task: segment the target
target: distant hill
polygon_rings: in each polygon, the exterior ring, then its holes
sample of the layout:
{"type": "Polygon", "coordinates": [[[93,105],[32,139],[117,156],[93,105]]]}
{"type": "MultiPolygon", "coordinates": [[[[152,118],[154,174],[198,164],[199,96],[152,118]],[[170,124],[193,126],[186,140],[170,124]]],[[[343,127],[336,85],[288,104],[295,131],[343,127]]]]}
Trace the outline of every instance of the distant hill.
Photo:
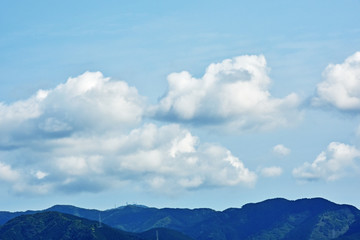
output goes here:
{"type": "MultiPolygon", "coordinates": [[[[147,232],[154,237],[154,228],[160,233],[161,229],[171,229],[182,233],[194,239],[203,240],[229,240],[246,239],[277,240],[328,239],[347,240],[360,239],[360,211],[353,206],[336,204],[322,198],[306,199],[291,201],[279,198],[256,203],[247,204],[240,208],[230,208],[223,211],[217,211],[210,209],[185,209],[165,208],[161,209],[132,205],[103,211],[83,209],[72,206],[64,206],[58,205],[43,211],[57,211],[97,221],[100,215],[103,222],[109,226],[129,232],[141,233],[140,237],[146,237],[147,232]]],[[[0,212],[0,220],[8,219],[21,213],[0,212]]]]}
{"type": "Polygon", "coordinates": [[[4,225],[0,227],[0,239],[3,240],[81,240],[156,240],[157,237],[163,240],[194,240],[181,233],[173,230],[162,228],[154,229],[141,233],[131,233],[112,228],[99,222],[94,221],[67,214],[56,212],[41,212],[41,213],[22,215],[11,220],[4,225]]]}
{"type": "Polygon", "coordinates": [[[36,214],[24,215],[12,219],[0,228],[0,239],[5,240],[39,240],[43,239],[50,240],[69,240],[73,239],[80,240],[145,240],[138,236],[102,225],[100,226],[98,222],[92,221],[74,216],[57,212],[44,212],[36,214]]]}

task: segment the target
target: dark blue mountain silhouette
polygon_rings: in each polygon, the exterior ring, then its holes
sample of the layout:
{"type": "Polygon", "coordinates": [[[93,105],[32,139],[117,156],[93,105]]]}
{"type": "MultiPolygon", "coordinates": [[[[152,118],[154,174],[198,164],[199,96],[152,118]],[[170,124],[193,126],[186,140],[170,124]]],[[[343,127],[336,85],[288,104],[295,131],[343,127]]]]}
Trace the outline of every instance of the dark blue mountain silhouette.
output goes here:
{"type": "MultiPolygon", "coordinates": [[[[217,211],[210,209],[189,209],[167,208],[160,209],[135,205],[131,205],[102,211],[85,209],[72,206],[57,205],[43,211],[55,211],[97,221],[100,216],[103,223],[120,230],[137,233],[143,233],[149,231],[154,236],[153,229],[171,229],[179,232],[194,239],[205,240],[270,239],[298,240],[305,239],[360,239],[360,211],[353,206],[336,204],[323,198],[303,199],[292,201],[280,198],[276,198],[257,203],[249,203],[240,208],[230,208],[223,211],[217,211]]],[[[31,214],[35,212],[14,213],[0,212],[0,225],[14,217],[24,214],[31,214]]]]}

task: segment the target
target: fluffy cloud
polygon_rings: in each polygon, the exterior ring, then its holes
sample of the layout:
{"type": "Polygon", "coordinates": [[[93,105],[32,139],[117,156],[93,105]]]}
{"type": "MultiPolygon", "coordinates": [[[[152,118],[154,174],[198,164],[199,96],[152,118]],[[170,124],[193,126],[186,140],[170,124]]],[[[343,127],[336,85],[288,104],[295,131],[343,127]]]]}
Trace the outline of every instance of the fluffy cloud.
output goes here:
{"type": "Polygon", "coordinates": [[[110,125],[116,128],[122,128],[125,126],[133,126],[141,121],[145,105],[143,97],[140,96],[135,87],[129,87],[127,83],[122,81],[112,81],[108,78],[104,78],[100,72],[87,72],[75,78],[69,78],[67,82],[58,86],[52,91],[49,92],[44,105],[44,114],[47,118],[43,118],[43,131],[55,132],[72,128],[89,128],[94,129],[109,128],[110,125]]]}
{"type": "Polygon", "coordinates": [[[261,169],[261,175],[265,177],[276,177],[281,175],[283,171],[281,167],[273,166],[272,167],[268,167],[261,169]]]}
{"type": "Polygon", "coordinates": [[[317,89],[317,97],[313,101],[314,105],[330,104],[337,108],[341,110],[358,111],[360,110],[360,52],[356,52],[355,54],[347,58],[343,63],[339,64],[332,64],[328,65],[323,74],[324,81],[318,84],[317,89]]]}
{"type": "Polygon", "coordinates": [[[187,130],[182,128],[178,125],[169,125],[158,127],[152,124],[146,124],[140,128],[135,129],[127,134],[111,133],[93,136],[75,136],[53,139],[43,140],[33,143],[33,148],[29,150],[27,156],[21,159],[16,158],[20,150],[12,150],[8,157],[14,165],[0,164],[1,179],[12,184],[12,191],[19,193],[31,191],[38,193],[45,193],[51,191],[98,191],[104,188],[126,183],[153,191],[170,194],[175,194],[184,190],[208,187],[232,186],[239,185],[252,186],[255,182],[257,177],[255,173],[246,168],[243,163],[224,147],[207,143],[201,143],[199,139],[187,130]],[[46,151],[40,149],[46,144],[46,151]]]}
{"type": "Polygon", "coordinates": [[[41,137],[55,137],[61,135],[68,135],[83,131],[99,131],[106,129],[110,126],[115,129],[123,129],[130,126],[133,126],[141,122],[145,105],[143,98],[138,94],[136,89],[127,85],[127,83],[120,81],[112,81],[108,78],[104,78],[100,72],[87,72],[75,78],[69,78],[66,83],[58,85],[56,88],[49,90],[40,90],[31,98],[8,105],[0,102],[0,132],[5,137],[0,144],[4,146],[10,143],[11,139],[18,138],[41,137]]]}
{"type": "MultiPolygon", "coordinates": [[[[41,103],[46,97],[46,92],[40,90],[36,95],[24,101],[18,101],[12,104],[8,105],[0,102],[0,134],[5,135],[4,133],[10,133],[17,129],[21,125],[26,125],[26,122],[30,122],[33,119],[35,119],[42,115],[41,107],[41,103]]],[[[1,146],[1,139],[0,144],[1,146]]],[[[2,139],[5,140],[7,139],[2,139]]]]}
{"type": "Polygon", "coordinates": [[[355,161],[360,157],[360,151],[353,146],[348,145],[341,143],[335,142],[331,142],[328,146],[327,150],[320,153],[315,160],[311,163],[306,162],[301,166],[293,170],[294,177],[300,180],[311,181],[323,179],[329,181],[337,180],[347,174],[350,170],[355,168],[357,166],[355,161]]]}
{"type": "Polygon", "coordinates": [[[276,98],[272,97],[269,91],[271,81],[268,75],[268,70],[264,56],[242,56],[231,59],[227,59],[220,63],[212,64],[208,67],[203,77],[199,78],[192,77],[188,72],[173,73],[168,76],[168,91],[153,110],[156,117],[163,119],[205,124],[221,124],[238,131],[270,129],[276,127],[288,125],[299,119],[300,115],[297,108],[299,104],[299,98],[296,94],[292,93],[284,98],[276,98]]]}
{"type": "Polygon", "coordinates": [[[150,123],[144,124],[142,120],[146,111],[146,101],[138,94],[136,89],[121,81],[113,81],[105,77],[99,72],[87,72],[77,77],[71,78],[51,90],[40,90],[33,96],[28,99],[9,104],[0,104],[0,111],[0,181],[8,184],[11,191],[18,194],[43,194],[55,191],[76,192],[84,191],[93,192],[100,191],[105,188],[117,187],[129,184],[152,191],[172,194],[189,189],[240,185],[251,186],[255,184],[257,175],[249,169],[227,149],[221,146],[202,142],[188,130],[176,125],[167,125],[159,127],[150,123]]]}
{"type": "Polygon", "coordinates": [[[273,147],[273,152],[279,155],[284,156],[289,155],[291,151],[290,149],[281,144],[279,144],[273,147]]]}
{"type": "Polygon", "coordinates": [[[19,174],[15,171],[8,165],[1,162],[0,163],[0,180],[6,181],[8,182],[12,182],[16,181],[19,177],[19,174]]]}

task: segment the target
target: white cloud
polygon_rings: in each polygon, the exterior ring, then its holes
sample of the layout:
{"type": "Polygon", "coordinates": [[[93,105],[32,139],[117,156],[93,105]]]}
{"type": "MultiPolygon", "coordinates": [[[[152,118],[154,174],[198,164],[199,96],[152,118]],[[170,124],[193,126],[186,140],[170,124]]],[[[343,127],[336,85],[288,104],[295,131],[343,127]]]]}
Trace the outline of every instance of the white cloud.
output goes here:
{"type": "Polygon", "coordinates": [[[12,104],[8,105],[0,102],[0,131],[7,131],[12,130],[20,124],[24,123],[25,121],[38,118],[42,113],[40,104],[46,97],[45,91],[38,91],[38,93],[26,100],[22,101],[18,101],[12,104]]]}
{"type": "Polygon", "coordinates": [[[15,194],[41,194],[48,193],[51,184],[47,183],[40,183],[42,182],[35,183],[35,181],[45,178],[47,175],[47,173],[41,171],[33,172],[27,171],[23,171],[23,169],[15,169],[8,164],[0,162],[0,181],[5,181],[8,185],[11,192],[15,194]]]}
{"type": "MultiPolygon", "coordinates": [[[[172,194],[191,189],[242,185],[251,187],[256,183],[257,175],[246,167],[244,163],[223,146],[204,142],[188,130],[176,124],[157,126],[151,123],[143,124],[143,118],[147,112],[145,99],[139,95],[136,89],[121,81],[114,81],[105,77],[99,72],[87,72],[77,77],[72,78],[52,89],[40,90],[30,98],[9,104],[0,103],[0,180],[8,184],[10,191],[17,194],[44,194],[57,191],[76,192],[86,191],[91,192],[128,184],[151,191],[172,194]]],[[[270,81],[267,76],[266,62],[262,56],[244,56],[238,58],[211,65],[202,79],[194,79],[188,82],[189,74],[185,73],[169,75],[169,80],[174,91],[170,90],[168,94],[175,94],[174,99],[167,96],[161,100],[160,112],[168,98],[171,104],[179,104],[174,111],[185,119],[193,120],[203,118],[208,121],[212,118],[220,119],[224,123],[225,119],[233,119],[225,124],[236,125],[241,129],[254,124],[254,128],[269,128],[278,124],[287,124],[290,112],[297,116],[296,108],[298,101],[296,96],[283,99],[272,98],[267,90],[270,81]],[[182,108],[188,104],[190,108],[182,108]]]]}
{"type": "Polygon", "coordinates": [[[0,103],[0,134],[8,137],[0,140],[0,144],[7,144],[15,138],[19,139],[32,137],[64,135],[78,132],[95,131],[101,131],[110,127],[114,129],[125,129],[138,125],[141,121],[145,107],[144,98],[139,95],[136,89],[127,85],[127,83],[120,81],[112,81],[108,78],[104,78],[100,72],[87,72],[77,77],[68,79],[66,83],[58,85],[56,88],[48,90],[40,90],[33,96],[28,99],[9,104],[0,103]]]}
{"type": "Polygon", "coordinates": [[[168,91],[153,110],[156,117],[167,119],[175,119],[178,121],[185,121],[206,124],[217,124],[226,125],[229,129],[240,131],[269,129],[281,126],[286,126],[298,120],[301,115],[297,109],[300,102],[299,98],[296,94],[292,93],[284,98],[276,98],[272,97],[269,91],[271,81],[268,75],[268,70],[264,56],[241,56],[231,59],[227,59],[220,63],[210,65],[202,78],[194,78],[187,72],[173,73],[168,76],[168,91]]]}
{"type": "Polygon", "coordinates": [[[44,115],[42,119],[45,127],[44,129],[50,131],[58,131],[59,129],[80,128],[90,128],[94,129],[109,128],[109,125],[119,129],[125,126],[134,126],[134,124],[140,123],[145,106],[144,99],[138,93],[135,87],[129,87],[127,83],[122,81],[112,81],[108,78],[104,78],[100,72],[87,72],[75,78],[69,78],[66,83],[58,86],[53,90],[48,92],[48,96],[43,100],[44,115]]]}
{"type": "Polygon", "coordinates": [[[337,108],[341,110],[360,111],[360,52],[356,52],[356,53],[346,59],[343,63],[339,64],[332,64],[328,65],[323,74],[324,81],[318,84],[317,89],[317,97],[312,101],[316,105],[320,105],[325,103],[330,104],[337,108]]]}
{"type": "Polygon", "coordinates": [[[170,125],[157,128],[155,125],[149,124],[140,129],[134,130],[128,137],[128,142],[134,142],[131,138],[140,139],[144,132],[151,132],[155,135],[151,138],[153,142],[141,148],[118,157],[119,170],[128,170],[137,175],[144,175],[146,172],[152,184],[155,181],[159,187],[159,176],[163,179],[165,179],[164,183],[173,185],[176,189],[201,187],[206,186],[229,186],[241,184],[248,185],[253,185],[256,180],[256,175],[245,167],[242,162],[223,147],[206,143],[200,143],[199,139],[191,134],[188,130],[184,129],[177,125],[170,125]]]}
{"type": "Polygon", "coordinates": [[[193,137],[190,133],[187,133],[186,136],[180,139],[174,139],[172,142],[172,146],[170,150],[170,156],[174,158],[175,158],[178,153],[188,153],[195,152],[195,148],[194,147],[197,141],[197,138],[193,137]]]}
{"type": "Polygon", "coordinates": [[[273,147],[273,152],[279,155],[284,156],[289,155],[291,152],[291,150],[283,145],[281,144],[279,144],[273,147]]]}
{"type": "Polygon", "coordinates": [[[39,170],[40,171],[36,171],[34,174],[36,177],[37,178],[40,180],[46,177],[47,175],[48,177],[48,173],[43,172],[39,170]]]}
{"type": "Polygon", "coordinates": [[[335,142],[331,142],[328,146],[327,150],[320,153],[317,157],[312,163],[306,162],[301,166],[293,170],[294,177],[300,180],[310,181],[322,179],[329,181],[336,180],[344,176],[357,166],[355,160],[360,157],[360,151],[353,146],[348,145],[341,143],[335,142]]]}
{"type": "Polygon", "coordinates": [[[280,176],[283,172],[282,168],[277,166],[271,166],[273,167],[269,167],[263,168],[261,170],[261,175],[265,177],[275,177],[280,176]]]}
{"type": "Polygon", "coordinates": [[[8,165],[1,162],[0,163],[0,180],[11,182],[14,182],[20,178],[19,173],[15,171],[8,165]]]}
{"type": "Polygon", "coordinates": [[[193,135],[186,129],[182,128],[178,125],[169,125],[158,127],[153,124],[146,124],[127,133],[109,131],[103,134],[95,133],[91,135],[75,135],[58,138],[41,139],[32,142],[32,147],[24,154],[22,149],[15,149],[8,152],[8,165],[0,165],[1,176],[6,180],[11,180],[10,185],[12,191],[16,193],[29,193],[42,194],[54,191],[99,191],[107,187],[110,188],[118,184],[126,182],[146,190],[169,194],[176,194],[188,189],[210,187],[233,186],[240,185],[253,186],[257,178],[256,174],[245,167],[243,163],[224,147],[207,143],[201,143],[199,138],[193,135]],[[20,159],[16,157],[21,153],[26,156],[20,159]]]}

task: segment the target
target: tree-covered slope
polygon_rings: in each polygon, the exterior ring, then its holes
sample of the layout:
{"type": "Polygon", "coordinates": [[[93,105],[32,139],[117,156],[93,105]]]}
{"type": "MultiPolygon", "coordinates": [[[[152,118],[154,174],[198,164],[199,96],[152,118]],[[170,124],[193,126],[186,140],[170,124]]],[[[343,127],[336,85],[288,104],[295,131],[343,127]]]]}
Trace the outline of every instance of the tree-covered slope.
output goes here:
{"type": "Polygon", "coordinates": [[[224,212],[227,216],[228,227],[232,230],[236,229],[236,231],[226,231],[228,239],[320,239],[333,239],[345,234],[353,223],[360,217],[359,210],[351,206],[335,204],[324,199],[317,198],[315,199],[305,199],[294,201],[290,201],[283,199],[274,199],[254,204],[248,204],[239,209],[229,209],[224,212]]]}
{"type": "MultiPolygon", "coordinates": [[[[278,198],[256,203],[247,204],[240,208],[230,208],[224,211],[216,211],[209,209],[182,209],[168,208],[158,209],[132,205],[103,211],[83,209],[71,206],[55,206],[44,211],[58,211],[98,221],[100,215],[103,222],[115,228],[130,232],[144,232],[156,228],[164,228],[178,231],[196,240],[233,240],[242,239],[249,240],[253,239],[270,240],[303,240],[314,239],[318,240],[337,239],[360,239],[360,211],[353,206],[336,204],[322,198],[302,199],[294,201],[278,198]]],[[[6,217],[11,216],[7,213],[6,217]]]]}
{"type": "Polygon", "coordinates": [[[171,230],[172,229],[160,228],[155,228],[141,233],[138,235],[147,240],[157,240],[155,239],[164,240],[188,240],[195,240],[177,231],[171,230]]]}
{"type": "Polygon", "coordinates": [[[102,224],[100,226],[98,222],[92,221],[74,216],[57,212],[43,212],[35,214],[19,216],[11,220],[0,228],[0,239],[5,240],[70,240],[74,239],[79,240],[143,240],[143,239],[133,234],[114,229],[102,224]]]}
{"type": "Polygon", "coordinates": [[[193,240],[193,239],[177,231],[163,228],[156,229],[152,229],[142,233],[131,233],[112,228],[102,223],[82,218],[68,214],[56,212],[40,212],[42,213],[28,214],[16,217],[0,227],[0,239],[3,240],[81,240],[153,240],[157,237],[162,240],[193,240]]]}

